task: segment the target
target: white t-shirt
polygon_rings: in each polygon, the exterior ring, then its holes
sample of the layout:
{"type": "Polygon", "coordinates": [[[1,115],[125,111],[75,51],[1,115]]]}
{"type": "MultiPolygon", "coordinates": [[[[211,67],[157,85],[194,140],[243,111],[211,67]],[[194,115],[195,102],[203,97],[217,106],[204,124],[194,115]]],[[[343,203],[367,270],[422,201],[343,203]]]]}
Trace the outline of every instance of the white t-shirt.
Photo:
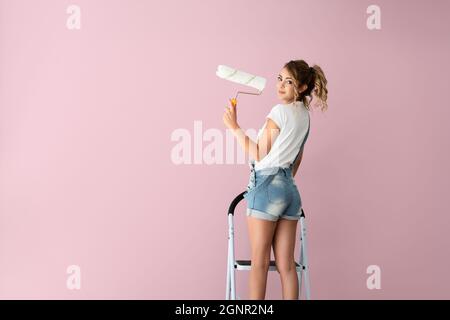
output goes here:
{"type": "MultiPolygon", "coordinates": [[[[301,101],[297,101],[289,104],[278,104],[274,106],[266,117],[272,119],[280,129],[280,132],[272,145],[269,153],[260,161],[254,161],[255,165],[255,170],[260,170],[266,168],[279,167],[288,168],[297,155],[308,131],[309,119],[309,112],[301,101]]],[[[266,123],[259,131],[257,137],[257,141],[260,139],[265,128],[266,123]]]]}

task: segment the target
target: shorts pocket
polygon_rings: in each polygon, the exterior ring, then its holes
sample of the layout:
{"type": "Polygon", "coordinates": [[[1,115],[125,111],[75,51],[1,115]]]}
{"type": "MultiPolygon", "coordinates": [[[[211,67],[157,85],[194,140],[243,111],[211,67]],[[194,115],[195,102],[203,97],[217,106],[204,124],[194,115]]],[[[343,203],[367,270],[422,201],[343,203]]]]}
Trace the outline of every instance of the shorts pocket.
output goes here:
{"type": "Polygon", "coordinates": [[[279,204],[287,202],[288,198],[288,191],[289,193],[288,185],[287,181],[280,176],[275,176],[272,180],[267,186],[266,191],[267,189],[267,197],[270,203],[277,203],[279,204]]]}

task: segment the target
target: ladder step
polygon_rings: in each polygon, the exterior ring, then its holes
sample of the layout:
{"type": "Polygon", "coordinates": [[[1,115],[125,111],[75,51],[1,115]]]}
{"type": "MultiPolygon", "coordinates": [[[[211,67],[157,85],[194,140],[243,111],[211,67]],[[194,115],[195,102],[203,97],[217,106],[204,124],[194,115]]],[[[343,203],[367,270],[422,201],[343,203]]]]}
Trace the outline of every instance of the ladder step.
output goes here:
{"type": "MultiPolygon", "coordinates": [[[[251,268],[251,260],[236,260],[235,267],[238,270],[250,270],[251,268]]],[[[276,264],[274,260],[271,260],[269,266],[269,271],[277,271],[276,266],[276,264]]],[[[296,270],[299,271],[305,269],[305,266],[298,264],[300,263],[295,262],[296,266],[296,270]]]]}

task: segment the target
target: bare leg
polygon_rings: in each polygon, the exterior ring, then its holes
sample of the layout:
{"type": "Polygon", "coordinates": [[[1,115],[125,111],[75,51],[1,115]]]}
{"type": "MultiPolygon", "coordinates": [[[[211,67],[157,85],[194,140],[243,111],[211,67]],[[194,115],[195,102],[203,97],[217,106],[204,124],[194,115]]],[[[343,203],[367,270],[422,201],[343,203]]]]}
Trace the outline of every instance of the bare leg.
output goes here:
{"type": "Polygon", "coordinates": [[[272,244],[274,232],[277,222],[273,221],[265,220],[249,216],[247,216],[250,241],[251,245],[251,266],[249,284],[249,291],[250,299],[257,300],[264,300],[265,296],[267,280],[267,276],[270,260],[271,244],[272,244]]]}
{"type": "Polygon", "coordinates": [[[297,220],[279,219],[275,232],[273,246],[277,268],[281,278],[283,299],[291,299],[298,300],[299,295],[298,278],[296,270],[294,255],[296,236],[297,220]]]}

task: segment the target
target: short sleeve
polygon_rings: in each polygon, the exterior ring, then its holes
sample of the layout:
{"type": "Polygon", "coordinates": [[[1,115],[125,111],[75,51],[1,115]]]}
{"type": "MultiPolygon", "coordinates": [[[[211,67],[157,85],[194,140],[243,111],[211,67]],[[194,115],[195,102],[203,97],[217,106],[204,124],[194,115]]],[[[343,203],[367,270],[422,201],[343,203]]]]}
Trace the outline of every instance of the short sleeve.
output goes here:
{"type": "Polygon", "coordinates": [[[269,118],[275,122],[280,129],[283,128],[284,124],[282,105],[278,104],[279,105],[274,106],[270,112],[266,117],[267,118],[269,118]]]}

